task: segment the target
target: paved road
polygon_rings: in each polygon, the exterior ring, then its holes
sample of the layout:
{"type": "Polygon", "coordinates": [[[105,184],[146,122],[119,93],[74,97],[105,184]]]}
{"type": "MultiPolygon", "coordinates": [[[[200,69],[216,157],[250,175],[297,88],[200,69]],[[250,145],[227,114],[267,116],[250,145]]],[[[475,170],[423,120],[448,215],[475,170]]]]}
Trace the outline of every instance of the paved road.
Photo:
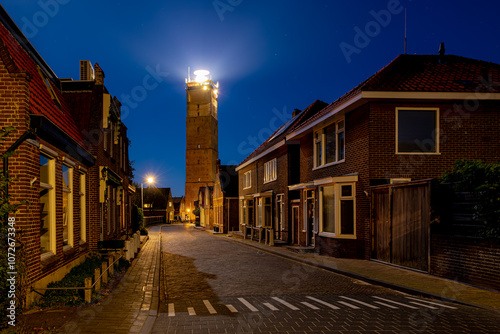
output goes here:
{"type": "Polygon", "coordinates": [[[415,297],[366,283],[259,251],[255,249],[231,242],[196,229],[191,225],[174,225],[162,227],[162,265],[160,293],[160,309],[152,333],[499,333],[500,313],[487,310],[415,297]]]}

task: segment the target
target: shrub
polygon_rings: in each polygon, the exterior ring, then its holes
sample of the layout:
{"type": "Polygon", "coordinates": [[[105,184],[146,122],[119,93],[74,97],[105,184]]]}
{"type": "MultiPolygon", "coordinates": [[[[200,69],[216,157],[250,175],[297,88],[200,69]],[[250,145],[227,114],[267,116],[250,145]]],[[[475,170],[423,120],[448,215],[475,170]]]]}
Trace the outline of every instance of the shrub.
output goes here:
{"type": "Polygon", "coordinates": [[[464,159],[457,161],[452,171],[444,174],[442,181],[444,183],[452,183],[455,191],[460,191],[471,192],[478,200],[475,210],[476,217],[484,221],[483,227],[479,234],[484,237],[491,237],[500,238],[500,163],[484,163],[481,161],[471,161],[464,159]]]}

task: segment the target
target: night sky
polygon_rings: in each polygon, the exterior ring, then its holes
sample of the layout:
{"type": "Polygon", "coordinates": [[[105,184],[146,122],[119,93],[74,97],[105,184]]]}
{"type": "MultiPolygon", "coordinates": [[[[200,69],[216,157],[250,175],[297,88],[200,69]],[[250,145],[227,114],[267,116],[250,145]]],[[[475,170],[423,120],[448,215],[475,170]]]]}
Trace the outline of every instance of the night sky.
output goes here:
{"type": "Polygon", "coordinates": [[[99,0],[2,0],[2,4],[41,55],[60,78],[79,79],[79,60],[84,59],[99,63],[106,75],[105,84],[112,95],[117,96],[123,103],[122,117],[131,140],[130,158],[135,161],[135,181],[140,183],[149,174],[154,175],[158,187],[171,187],[174,196],[183,196],[185,175],[185,133],[186,97],[184,85],[188,70],[207,69],[215,82],[219,81],[219,155],[223,164],[238,164],[279,126],[287,121],[295,108],[303,109],[317,99],[330,103],[379,70],[404,51],[405,7],[407,11],[407,54],[437,54],[441,42],[445,42],[446,53],[500,63],[500,6],[497,1],[439,1],[435,0],[367,1],[321,1],[179,0],[175,1],[99,0]]]}

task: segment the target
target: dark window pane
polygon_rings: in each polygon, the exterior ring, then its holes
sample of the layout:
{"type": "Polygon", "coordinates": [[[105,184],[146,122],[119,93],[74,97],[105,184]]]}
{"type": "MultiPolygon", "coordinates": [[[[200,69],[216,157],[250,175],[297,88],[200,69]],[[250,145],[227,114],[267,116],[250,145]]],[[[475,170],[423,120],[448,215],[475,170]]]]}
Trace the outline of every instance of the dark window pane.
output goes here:
{"type": "Polygon", "coordinates": [[[414,152],[420,152],[429,153],[436,152],[436,110],[398,110],[398,152],[405,152],[409,153],[414,152]]]}
{"type": "Polygon", "coordinates": [[[341,186],[341,195],[344,196],[352,196],[352,186],[350,185],[343,185],[345,186],[341,186]]]}
{"type": "Polygon", "coordinates": [[[352,200],[341,200],[341,234],[350,234],[350,235],[354,234],[354,201],[352,200]]]}
{"type": "Polygon", "coordinates": [[[344,132],[340,132],[338,135],[338,159],[339,161],[344,159],[345,151],[345,147],[344,132]]]}
{"type": "Polygon", "coordinates": [[[335,233],[335,211],[334,206],[335,208],[334,197],[334,186],[330,186],[328,187],[324,187],[322,192],[323,196],[322,199],[322,203],[323,207],[321,208],[323,216],[323,222],[322,220],[323,226],[322,231],[325,232],[335,233]]]}
{"type": "Polygon", "coordinates": [[[325,143],[326,159],[326,163],[336,162],[336,135],[335,124],[334,124],[325,128],[325,133],[326,139],[325,143]]]}

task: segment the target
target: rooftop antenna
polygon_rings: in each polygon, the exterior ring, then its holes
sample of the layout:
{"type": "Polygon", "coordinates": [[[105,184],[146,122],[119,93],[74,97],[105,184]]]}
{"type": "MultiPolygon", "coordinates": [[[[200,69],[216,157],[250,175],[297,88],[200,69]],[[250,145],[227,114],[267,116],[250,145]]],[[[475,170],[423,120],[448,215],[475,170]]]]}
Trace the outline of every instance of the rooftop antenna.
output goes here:
{"type": "Polygon", "coordinates": [[[404,53],[406,56],[407,52],[407,10],[405,7],[405,29],[404,46],[404,53]]]}

